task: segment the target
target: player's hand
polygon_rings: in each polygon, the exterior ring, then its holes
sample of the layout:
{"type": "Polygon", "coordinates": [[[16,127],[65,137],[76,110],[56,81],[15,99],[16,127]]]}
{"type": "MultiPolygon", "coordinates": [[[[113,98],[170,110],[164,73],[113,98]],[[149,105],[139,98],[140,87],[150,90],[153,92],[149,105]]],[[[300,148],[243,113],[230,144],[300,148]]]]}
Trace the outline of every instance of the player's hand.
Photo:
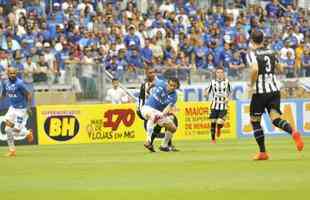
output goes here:
{"type": "Polygon", "coordinates": [[[227,105],[229,102],[229,98],[225,97],[225,100],[224,100],[227,105]]]}

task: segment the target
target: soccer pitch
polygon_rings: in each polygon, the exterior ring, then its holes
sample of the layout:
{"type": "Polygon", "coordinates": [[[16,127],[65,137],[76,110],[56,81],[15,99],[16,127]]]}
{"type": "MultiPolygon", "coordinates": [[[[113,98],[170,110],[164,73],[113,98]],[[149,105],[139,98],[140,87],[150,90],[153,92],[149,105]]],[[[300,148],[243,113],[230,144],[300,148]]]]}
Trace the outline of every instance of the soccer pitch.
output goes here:
{"type": "MultiPolygon", "coordinates": [[[[217,145],[212,145],[207,141],[177,141],[176,145],[182,151],[170,153],[163,152],[149,153],[142,147],[143,143],[130,143],[79,145],[22,146],[18,147],[17,158],[0,157],[0,198],[4,200],[31,199],[57,200],[66,199],[111,199],[158,200],[209,199],[246,200],[277,199],[308,198],[310,194],[310,138],[305,138],[305,150],[301,153],[297,153],[292,140],[288,138],[267,138],[267,146],[272,159],[268,161],[255,161],[251,160],[258,149],[253,138],[241,140],[219,141],[217,145]]],[[[0,152],[5,154],[6,148],[1,147],[0,152]]]]}

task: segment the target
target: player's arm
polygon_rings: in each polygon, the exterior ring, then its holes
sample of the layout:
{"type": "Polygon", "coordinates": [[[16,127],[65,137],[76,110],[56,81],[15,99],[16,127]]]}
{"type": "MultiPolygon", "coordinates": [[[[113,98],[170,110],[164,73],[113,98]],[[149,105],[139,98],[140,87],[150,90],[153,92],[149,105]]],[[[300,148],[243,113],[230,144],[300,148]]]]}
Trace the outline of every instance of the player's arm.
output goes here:
{"type": "Polygon", "coordinates": [[[0,100],[4,99],[6,95],[6,91],[5,86],[3,82],[0,82],[1,86],[0,84],[1,90],[0,100]]]}
{"type": "Polygon", "coordinates": [[[258,76],[258,65],[254,52],[249,52],[249,54],[247,56],[247,62],[250,68],[250,80],[249,87],[252,89],[254,86],[257,80],[258,76]]]}
{"type": "Polygon", "coordinates": [[[231,99],[232,91],[230,82],[228,81],[227,87],[227,91],[226,102],[230,101],[228,100],[231,99]]]}
{"type": "Polygon", "coordinates": [[[177,99],[177,95],[175,92],[175,94],[170,102],[168,102],[168,104],[164,110],[163,109],[163,114],[166,115],[173,114],[175,115],[177,110],[176,105],[177,99]]]}
{"type": "Polygon", "coordinates": [[[139,109],[144,105],[145,101],[145,83],[142,83],[140,87],[139,95],[138,99],[138,103],[139,109]]]}
{"type": "Polygon", "coordinates": [[[209,87],[205,89],[204,94],[204,96],[207,100],[208,98],[208,97],[212,90],[212,82],[211,80],[209,87]]]}
{"type": "Polygon", "coordinates": [[[258,77],[258,65],[256,64],[254,64],[250,66],[251,68],[251,74],[250,87],[253,88],[255,84],[258,77]]]}

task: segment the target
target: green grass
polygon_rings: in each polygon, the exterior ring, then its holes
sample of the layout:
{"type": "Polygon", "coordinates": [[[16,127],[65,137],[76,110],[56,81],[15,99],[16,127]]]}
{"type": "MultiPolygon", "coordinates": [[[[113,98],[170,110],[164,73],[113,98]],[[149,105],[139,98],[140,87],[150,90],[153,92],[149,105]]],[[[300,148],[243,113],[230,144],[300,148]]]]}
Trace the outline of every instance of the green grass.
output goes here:
{"type": "MultiPolygon", "coordinates": [[[[119,199],[150,200],[154,199],[171,200],[222,199],[229,200],[234,199],[243,200],[292,199],[298,197],[310,198],[310,150],[306,144],[310,142],[310,138],[305,139],[306,148],[302,154],[296,152],[292,141],[288,138],[268,138],[268,149],[271,154],[271,160],[257,162],[250,160],[257,149],[254,139],[246,140],[233,140],[220,142],[216,145],[212,145],[207,141],[176,141],[177,146],[183,151],[174,153],[149,153],[144,150],[141,143],[98,144],[86,145],[26,146],[18,147],[18,156],[14,158],[0,157],[0,199],[6,200],[33,199],[55,200],[70,199],[119,199]]],[[[5,153],[6,149],[1,147],[0,152],[5,153]]]]}

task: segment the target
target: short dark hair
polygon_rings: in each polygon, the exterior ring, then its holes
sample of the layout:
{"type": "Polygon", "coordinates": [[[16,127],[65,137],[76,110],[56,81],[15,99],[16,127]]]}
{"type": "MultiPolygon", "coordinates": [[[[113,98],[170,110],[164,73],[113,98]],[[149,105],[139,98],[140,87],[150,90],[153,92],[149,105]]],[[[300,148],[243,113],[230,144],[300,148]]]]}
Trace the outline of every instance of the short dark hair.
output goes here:
{"type": "Polygon", "coordinates": [[[117,81],[119,81],[118,78],[112,78],[112,82],[117,81]]]}
{"type": "Polygon", "coordinates": [[[264,35],[262,31],[258,30],[254,30],[251,34],[251,38],[253,42],[257,44],[261,44],[262,43],[264,39],[264,35]]]}
{"type": "Polygon", "coordinates": [[[225,71],[224,68],[225,67],[219,66],[215,68],[215,71],[220,70],[225,71]]]}
{"type": "Polygon", "coordinates": [[[174,77],[170,77],[168,80],[168,84],[170,82],[175,82],[177,85],[177,89],[181,88],[180,87],[180,83],[178,79],[179,78],[174,77]]]}

